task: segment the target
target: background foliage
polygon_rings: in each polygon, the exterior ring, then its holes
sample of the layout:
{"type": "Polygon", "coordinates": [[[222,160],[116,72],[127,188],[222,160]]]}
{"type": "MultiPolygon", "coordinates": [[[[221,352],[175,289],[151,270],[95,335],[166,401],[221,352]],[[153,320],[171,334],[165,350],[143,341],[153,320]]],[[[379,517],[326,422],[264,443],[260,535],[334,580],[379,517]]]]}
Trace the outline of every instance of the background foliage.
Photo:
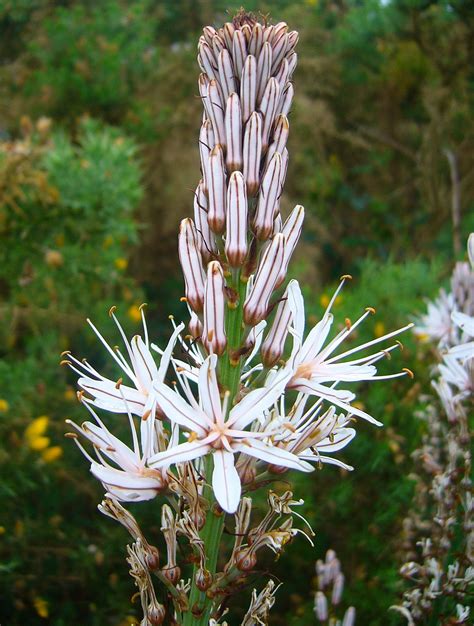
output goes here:
{"type": "MultiPolygon", "coordinates": [[[[183,315],[175,240],[179,220],[189,212],[198,173],[197,137],[201,105],[197,97],[195,47],[200,26],[224,22],[237,6],[221,0],[109,0],[99,3],[86,0],[0,1],[0,439],[1,497],[0,534],[1,623],[10,624],[126,624],[133,621],[132,588],[123,562],[125,534],[93,511],[102,494],[75,449],[63,438],[65,417],[80,416],[68,374],[58,367],[59,353],[67,348],[100,362],[104,357],[83,320],[88,316],[106,325],[108,307],[116,303],[129,330],[137,327],[139,303],[149,301],[152,333],[158,340],[168,332],[167,314],[183,315]]],[[[295,75],[296,97],[290,121],[290,169],[282,206],[305,205],[308,215],[304,238],[293,268],[305,286],[305,296],[316,319],[321,313],[338,275],[349,272],[355,276],[336,307],[341,323],[371,304],[379,314],[359,332],[363,341],[401,324],[424,308],[423,298],[432,297],[447,276],[468,232],[474,229],[473,73],[474,9],[468,0],[366,0],[276,0],[272,2],[247,2],[246,7],[284,20],[300,31],[299,66],[295,75]],[[460,211],[460,226],[452,228],[453,208],[460,211]]],[[[311,624],[313,563],[330,546],[337,550],[347,577],[347,600],[358,607],[358,624],[401,624],[399,617],[386,611],[398,596],[397,555],[401,540],[401,521],[411,502],[410,455],[420,438],[419,424],[413,417],[428,381],[426,348],[407,337],[404,353],[393,357],[386,371],[408,366],[417,373],[413,383],[395,381],[361,390],[365,405],[387,425],[383,430],[360,427],[361,433],[344,456],[357,469],[349,477],[332,468],[297,481],[318,538],[313,553],[298,539],[278,566],[285,583],[273,620],[275,624],[311,624]]],[[[149,528],[157,525],[156,511],[144,504],[140,511],[149,528]]]]}

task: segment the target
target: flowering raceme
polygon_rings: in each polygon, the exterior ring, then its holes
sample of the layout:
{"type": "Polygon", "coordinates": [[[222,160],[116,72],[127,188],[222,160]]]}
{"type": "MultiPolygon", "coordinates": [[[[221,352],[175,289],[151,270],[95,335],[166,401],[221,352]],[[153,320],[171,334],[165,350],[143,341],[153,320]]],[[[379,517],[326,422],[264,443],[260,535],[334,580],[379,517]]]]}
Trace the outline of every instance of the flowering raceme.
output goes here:
{"type": "MultiPolygon", "coordinates": [[[[388,378],[377,374],[377,362],[400,344],[396,342],[371,353],[371,346],[390,340],[410,326],[396,330],[357,347],[342,348],[373,309],[367,308],[360,318],[330,338],[333,325],[332,305],[348,276],[344,277],[321,320],[305,335],[304,303],[297,280],[285,281],[290,261],[303,229],[304,208],[298,204],[284,220],[280,205],[288,164],[289,113],[294,93],[292,77],[297,61],[296,46],[299,35],[284,23],[262,24],[252,15],[241,12],[219,30],[206,26],[198,44],[198,62],[202,71],[197,83],[204,110],[199,139],[201,178],[196,187],[193,217],[184,219],[179,227],[178,248],[190,318],[188,335],[183,335],[184,324],[177,325],[164,351],[150,343],[142,310],[144,334],[128,341],[112,309],[111,314],[122,337],[127,354],[110,347],[93,324],[89,323],[118,367],[121,377],[116,381],[105,378],[93,366],[66,353],[65,362],[79,374],[80,399],[90,411],[96,423],[86,422],[72,435],[91,462],[91,470],[114,499],[125,501],[150,499],[160,493],[180,513],[166,513],[166,537],[174,536],[174,554],[178,535],[186,536],[194,552],[194,570],[190,588],[180,577],[174,561],[171,570],[162,568],[160,578],[174,607],[173,619],[182,624],[206,624],[220,617],[219,608],[224,595],[235,590],[242,575],[255,567],[257,550],[266,545],[278,553],[294,533],[291,507],[269,499],[270,512],[266,522],[249,531],[251,500],[241,493],[266,483],[262,480],[291,468],[307,472],[324,462],[353,469],[332,456],[355,437],[354,421],[359,417],[380,426],[378,420],[354,405],[355,393],[344,384],[388,378]],[[225,511],[235,515],[236,542],[227,566],[219,574],[217,561],[225,511]],[[128,416],[132,441],[131,448],[112,434],[117,414],[106,424],[93,408],[128,416]],[[97,461],[83,448],[76,432],[82,433],[95,449],[97,461]],[[152,350],[161,357],[156,365],[152,350]],[[244,540],[250,531],[253,540],[244,540]]],[[[252,611],[262,616],[272,603],[265,592],[253,597],[252,611]]],[[[152,597],[156,615],[156,596],[140,592],[147,625],[152,623],[148,597],[152,597]]],[[[144,541],[134,536],[137,555],[144,541]]],[[[407,369],[391,376],[412,374],[407,369]]]]}

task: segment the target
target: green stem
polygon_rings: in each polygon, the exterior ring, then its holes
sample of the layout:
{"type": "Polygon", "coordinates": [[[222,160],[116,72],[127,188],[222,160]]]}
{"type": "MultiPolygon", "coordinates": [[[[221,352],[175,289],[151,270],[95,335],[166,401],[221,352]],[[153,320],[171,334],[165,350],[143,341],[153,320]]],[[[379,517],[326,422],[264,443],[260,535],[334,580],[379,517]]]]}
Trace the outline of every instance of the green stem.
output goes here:
{"type": "MultiPolygon", "coordinates": [[[[240,272],[235,272],[232,288],[238,293],[238,299],[235,308],[228,308],[226,312],[226,324],[227,350],[219,359],[219,381],[224,391],[229,392],[228,411],[232,406],[239,389],[241,373],[241,358],[236,359],[235,354],[241,346],[242,339],[243,303],[245,298],[246,284],[240,280],[240,272]]],[[[210,504],[205,523],[201,533],[207,559],[206,566],[214,579],[216,573],[220,544],[224,526],[225,515],[217,506],[210,483],[213,467],[212,454],[205,459],[205,475],[207,483],[205,486],[203,496],[210,504]]],[[[183,626],[208,626],[210,616],[214,606],[214,599],[198,589],[195,582],[200,563],[194,565],[192,583],[189,599],[189,610],[184,614],[182,622],[183,626]]]]}

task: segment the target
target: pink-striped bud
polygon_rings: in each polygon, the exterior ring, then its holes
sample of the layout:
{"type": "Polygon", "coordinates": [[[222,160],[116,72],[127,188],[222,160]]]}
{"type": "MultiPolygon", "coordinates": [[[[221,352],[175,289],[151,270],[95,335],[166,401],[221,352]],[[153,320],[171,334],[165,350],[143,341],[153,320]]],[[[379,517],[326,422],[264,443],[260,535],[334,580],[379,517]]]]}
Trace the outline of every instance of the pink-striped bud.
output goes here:
{"type": "Polygon", "coordinates": [[[287,58],[288,62],[288,69],[289,71],[288,76],[288,80],[291,80],[293,74],[296,68],[298,59],[298,56],[296,52],[292,52],[287,58]]]}
{"type": "Polygon", "coordinates": [[[217,78],[217,69],[215,66],[215,61],[212,49],[205,39],[201,39],[199,43],[199,50],[198,61],[201,68],[207,75],[209,79],[213,79],[217,78]]]}
{"type": "Polygon", "coordinates": [[[318,620],[322,622],[326,621],[328,618],[328,608],[327,601],[326,597],[324,593],[320,591],[316,592],[314,608],[315,613],[318,620]]]}
{"type": "Polygon", "coordinates": [[[343,619],[342,626],[354,626],[355,623],[356,611],[354,607],[349,607],[346,611],[343,619]]]}
{"type": "Polygon", "coordinates": [[[260,104],[266,87],[271,74],[272,56],[272,48],[270,43],[267,42],[263,45],[261,54],[258,58],[257,69],[257,103],[260,104]]]}
{"type": "Polygon", "coordinates": [[[221,38],[219,34],[217,34],[213,37],[212,46],[215,59],[216,58],[218,58],[221,52],[225,47],[225,43],[223,39],[221,38]]]}
{"type": "Polygon", "coordinates": [[[211,151],[214,146],[214,136],[211,123],[209,120],[205,120],[201,126],[199,138],[199,148],[201,164],[201,168],[203,179],[204,189],[207,193],[208,188],[209,170],[209,156],[211,151]]]}
{"type": "Polygon", "coordinates": [[[209,158],[209,169],[208,192],[209,203],[208,206],[208,222],[212,231],[219,234],[223,232],[225,226],[226,200],[226,186],[224,161],[222,148],[218,143],[211,152],[209,158]]]}
{"type": "Polygon", "coordinates": [[[230,176],[227,194],[227,211],[225,252],[229,263],[232,267],[239,267],[243,264],[247,255],[247,200],[245,184],[243,176],[241,172],[235,172],[230,176]]]}
{"type": "Polygon", "coordinates": [[[283,355],[285,343],[289,330],[292,314],[290,305],[288,301],[288,287],[284,295],[278,305],[272,326],[265,339],[261,347],[262,361],[266,367],[273,367],[281,357],[283,355]]]}
{"type": "Polygon", "coordinates": [[[243,123],[247,122],[253,112],[255,111],[256,105],[257,75],[257,63],[255,57],[250,54],[245,61],[242,77],[240,91],[242,107],[242,115],[243,123]]]}
{"type": "Polygon", "coordinates": [[[273,41],[272,39],[273,53],[272,74],[278,71],[278,67],[289,47],[289,42],[287,33],[288,27],[286,23],[282,22],[274,26],[273,41]]]}
{"type": "Polygon", "coordinates": [[[203,332],[203,328],[202,324],[197,315],[194,311],[190,310],[190,319],[188,324],[188,328],[191,335],[195,339],[201,338],[203,332]]]}
{"type": "Polygon", "coordinates": [[[230,94],[236,91],[236,86],[234,76],[234,70],[231,57],[227,49],[223,49],[219,54],[218,59],[218,67],[220,83],[222,88],[224,101],[226,101],[230,94]]]}
{"type": "Polygon", "coordinates": [[[280,94],[281,92],[279,82],[274,78],[270,78],[265,89],[260,106],[260,110],[263,116],[264,124],[263,123],[262,137],[263,149],[265,150],[268,144],[269,137],[277,111],[277,109],[280,99],[280,94]]]}
{"type": "Polygon", "coordinates": [[[227,145],[226,164],[229,171],[242,170],[242,118],[240,100],[237,93],[232,93],[227,100],[225,118],[226,140],[227,145]]]}
{"type": "Polygon", "coordinates": [[[203,28],[203,35],[204,39],[208,44],[208,45],[212,46],[212,42],[213,38],[217,33],[216,29],[209,25],[203,28]]]}
{"type": "Polygon", "coordinates": [[[268,164],[276,151],[282,154],[286,146],[289,134],[289,125],[288,118],[283,115],[279,115],[276,119],[275,127],[273,134],[273,140],[268,150],[266,157],[266,163],[268,164]]]}
{"type": "Polygon", "coordinates": [[[203,307],[204,293],[204,275],[199,247],[197,233],[193,221],[188,218],[181,221],[179,233],[178,246],[179,256],[185,282],[186,299],[191,307],[196,311],[201,311],[203,307]]]}
{"type": "Polygon", "coordinates": [[[331,599],[331,603],[335,606],[339,604],[341,600],[344,587],[344,575],[341,571],[335,578],[334,580],[331,599]]]}
{"type": "Polygon", "coordinates": [[[270,162],[264,175],[258,200],[256,211],[253,222],[253,229],[256,235],[259,240],[266,240],[271,236],[273,229],[274,219],[279,210],[279,202],[281,191],[281,154],[275,153],[270,162]]]}
{"type": "Polygon", "coordinates": [[[248,49],[250,54],[258,58],[261,48],[263,44],[263,29],[261,25],[257,22],[253,27],[252,32],[249,43],[248,49]]]}
{"type": "Polygon", "coordinates": [[[290,50],[295,48],[298,42],[299,38],[299,33],[296,31],[291,31],[288,35],[288,49],[290,50]]]}
{"type": "Polygon", "coordinates": [[[247,192],[249,196],[254,196],[259,189],[260,181],[260,165],[262,150],[262,121],[259,113],[254,112],[247,123],[244,137],[243,158],[243,172],[247,187],[247,192]]]}
{"type": "Polygon", "coordinates": [[[234,65],[235,72],[237,76],[240,80],[247,55],[247,46],[245,38],[243,33],[240,29],[235,31],[233,35],[232,54],[234,65]]]}
{"type": "Polygon", "coordinates": [[[288,116],[292,103],[294,95],[294,88],[292,83],[288,83],[282,94],[279,105],[279,113],[282,115],[288,116]]]}
{"type": "Polygon", "coordinates": [[[276,283],[276,288],[278,288],[284,281],[292,255],[300,237],[304,220],[304,207],[300,205],[297,205],[286,220],[281,232],[282,232],[286,239],[285,254],[281,270],[276,283]]]}
{"type": "Polygon", "coordinates": [[[225,42],[228,49],[228,50],[232,51],[233,47],[233,36],[235,31],[235,27],[234,26],[231,22],[227,22],[224,26],[223,29],[223,33],[225,42]]]}
{"type": "Polygon", "coordinates": [[[214,235],[211,231],[208,222],[208,200],[204,188],[203,180],[202,182],[201,180],[196,189],[194,197],[194,218],[196,229],[198,236],[198,243],[204,261],[207,262],[217,253],[217,249],[214,235]]]}
{"type": "Polygon", "coordinates": [[[253,326],[266,317],[268,310],[269,302],[284,259],[285,237],[281,234],[277,234],[273,239],[264,252],[261,260],[251,288],[243,306],[244,320],[247,325],[253,326]]]}
{"type": "Polygon", "coordinates": [[[219,92],[218,83],[216,80],[211,80],[208,85],[207,98],[204,102],[208,116],[211,121],[216,142],[224,146],[226,145],[224,117],[224,105],[219,92]]]}
{"type": "Polygon", "coordinates": [[[204,319],[202,341],[208,352],[220,355],[224,352],[226,346],[225,323],[225,299],[224,292],[225,282],[222,267],[218,261],[213,261],[208,264],[204,298],[204,319]]]}

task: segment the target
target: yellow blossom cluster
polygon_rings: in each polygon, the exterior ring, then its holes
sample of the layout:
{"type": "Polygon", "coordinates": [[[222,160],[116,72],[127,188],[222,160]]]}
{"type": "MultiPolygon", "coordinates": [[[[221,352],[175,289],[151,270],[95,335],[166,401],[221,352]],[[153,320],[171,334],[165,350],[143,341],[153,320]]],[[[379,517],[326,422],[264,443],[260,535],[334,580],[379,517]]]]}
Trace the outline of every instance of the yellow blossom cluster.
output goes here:
{"type": "Polygon", "coordinates": [[[53,462],[62,456],[62,448],[59,446],[50,446],[51,440],[46,434],[49,422],[49,416],[43,415],[34,419],[27,427],[24,432],[25,442],[30,449],[38,452],[43,460],[48,463],[53,462]]]}

